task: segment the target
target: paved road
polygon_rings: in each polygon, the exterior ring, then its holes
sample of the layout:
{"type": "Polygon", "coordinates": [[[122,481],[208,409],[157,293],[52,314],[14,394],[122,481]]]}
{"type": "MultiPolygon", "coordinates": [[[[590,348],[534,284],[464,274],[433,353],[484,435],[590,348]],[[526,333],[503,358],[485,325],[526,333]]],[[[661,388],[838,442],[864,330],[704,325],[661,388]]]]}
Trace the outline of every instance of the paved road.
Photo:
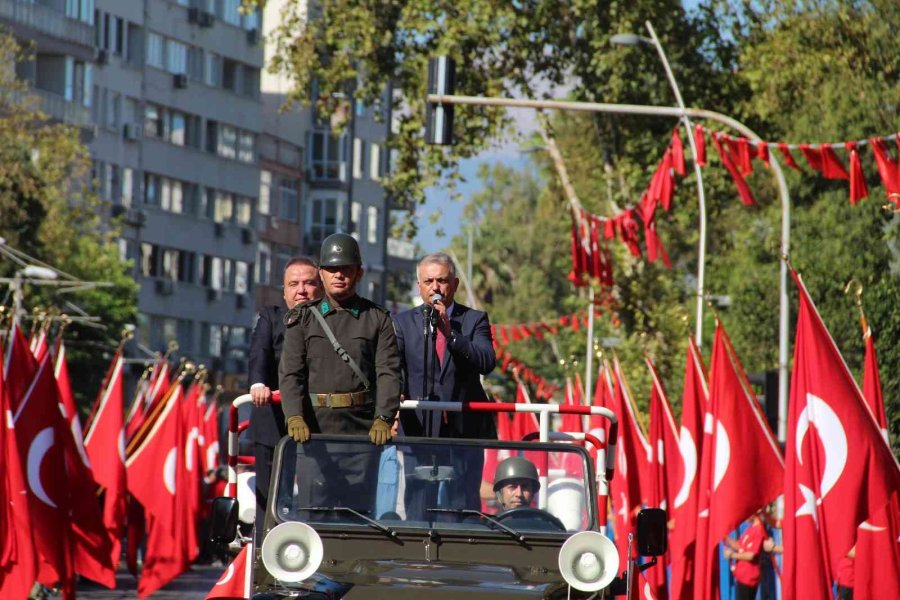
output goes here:
{"type": "MultiPolygon", "coordinates": [[[[151,596],[151,600],[203,600],[224,571],[224,566],[194,565],[190,570],[184,573],[161,590],[151,596]]],[[[77,590],[77,599],[82,600],[132,600],[137,598],[137,580],[126,570],[122,569],[117,573],[116,582],[117,589],[110,590],[98,585],[87,582],[80,583],[77,590]]]]}

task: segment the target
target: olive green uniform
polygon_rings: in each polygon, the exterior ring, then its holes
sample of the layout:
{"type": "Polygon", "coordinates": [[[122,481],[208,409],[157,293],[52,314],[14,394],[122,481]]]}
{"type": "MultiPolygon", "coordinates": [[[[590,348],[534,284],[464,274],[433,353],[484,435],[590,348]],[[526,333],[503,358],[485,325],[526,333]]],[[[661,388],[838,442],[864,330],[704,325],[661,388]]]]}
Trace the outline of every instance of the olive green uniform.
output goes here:
{"type": "Polygon", "coordinates": [[[325,297],[297,306],[285,315],[286,328],[279,369],[279,386],[285,420],[295,415],[302,416],[313,433],[340,434],[366,434],[377,416],[393,418],[399,408],[401,360],[392,322],[386,310],[365,298],[354,296],[339,307],[330,299],[325,297]],[[310,395],[364,391],[364,383],[339,356],[316,318],[309,312],[314,310],[319,311],[339,342],[369,380],[370,387],[362,405],[343,407],[314,406],[310,395]]]}

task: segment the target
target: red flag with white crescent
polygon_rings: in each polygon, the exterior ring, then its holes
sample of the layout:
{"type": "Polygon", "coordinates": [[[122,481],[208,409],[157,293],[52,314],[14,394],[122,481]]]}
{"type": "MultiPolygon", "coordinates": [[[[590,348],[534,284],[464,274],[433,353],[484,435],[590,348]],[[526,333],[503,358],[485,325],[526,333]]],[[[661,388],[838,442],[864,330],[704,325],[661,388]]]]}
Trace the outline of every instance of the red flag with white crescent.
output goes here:
{"type": "Polygon", "coordinates": [[[91,462],[95,481],[105,489],[103,516],[103,521],[112,542],[111,557],[116,566],[119,561],[121,538],[125,523],[126,481],[125,458],[125,435],[123,417],[124,394],[123,389],[123,375],[124,361],[120,350],[112,358],[112,367],[104,388],[100,390],[97,407],[84,441],[86,451],[91,462]]]}
{"type": "Polygon", "coordinates": [[[252,561],[253,551],[252,542],[242,548],[228,566],[222,575],[207,595],[205,600],[234,600],[249,599],[252,580],[251,573],[252,561]]]}
{"type": "Polygon", "coordinates": [[[58,406],[58,393],[49,356],[45,355],[30,385],[22,397],[13,416],[19,453],[26,476],[31,524],[38,560],[37,580],[48,587],[62,583],[64,590],[72,591],[74,582],[69,545],[70,509],[66,470],[65,435],[70,434],[58,406]]]}
{"type": "Polygon", "coordinates": [[[33,539],[26,478],[17,443],[13,417],[4,383],[4,378],[0,372],[0,463],[3,467],[0,471],[0,521],[6,525],[0,528],[0,598],[27,598],[37,575],[36,558],[33,539]]]}
{"type": "MultiPolygon", "coordinates": [[[[613,410],[618,417],[618,438],[616,448],[615,466],[616,472],[610,484],[610,491],[614,512],[615,535],[618,540],[627,540],[628,533],[636,533],[636,514],[642,504],[646,474],[649,470],[649,446],[638,423],[627,386],[617,356],[613,361],[614,389],[614,405],[613,410]]],[[[627,543],[618,543],[620,565],[627,565],[627,543]]],[[[632,557],[636,557],[636,548],[633,548],[632,557]]]]}
{"type": "Polygon", "coordinates": [[[854,545],[858,525],[887,505],[891,494],[900,488],[900,467],[882,436],[875,418],[837,348],[799,276],[791,270],[800,294],[788,420],[785,490],[783,591],[786,600],[829,597],[838,562],[854,545]]]}
{"type": "MultiPolygon", "coordinates": [[[[677,491],[674,489],[677,482],[683,480],[683,466],[680,461],[677,427],[666,393],[651,360],[646,358],[646,362],[651,374],[651,393],[649,407],[649,442],[651,450],[650,475],[650,489],[647,495],[649,506],[662,508],[668,512],[677,491]]],[[[660,598],[666,597],[666,566],[668,560],[668,556],[645,572],[647,581],[652,585],[654,596],[660,598]]]]}
{"type": "Polygon", "coordinates": [[[678,490],[672,501],[670,515],[674,520],[674,528],[670,533],[669,544],[672,563],[672,575],[670,585],[671,598],[675,600],[688,600],[693,598],[693,583],[694,561],[698,509],[699,467],[703,449],[703,421],[709,409],[708,376],[701,354],[693,339],[689,338],[682,399],[682,420],[679,432],[679,457],[683,475],[678,484],[678,490]]]}
{"type": "Polygon", "coordinates": [[[783,459],[721,322],[717,321],[710,371],[710,415],[703,426],[709,437],[703,442],[711,445],[704,447],[701,472],[701,512],[698,519],[695,571],[695,598],[716,598],[719,591],[717,572],[718,559],[717,544],[742,522],[781,494],[784,471],[783,459]]]}
{"type": "Polygon", "coordinates": [[[20,402],[33,380],[38,368],[38,364],[29,348],[29,343],[15,320],[8,336],[9,342],[5,359],[3,374],[10,409],[15,412],[20,402]]]}
{"type": "Polygon", "coordinates": [[[887,420],[885,410],[885,406],[880,379],[876,350],[871,330],[867,328],[865,335],[865,356],[862,388],[864,397],[869,404],[885,440],[889,441],[887,420]]]}

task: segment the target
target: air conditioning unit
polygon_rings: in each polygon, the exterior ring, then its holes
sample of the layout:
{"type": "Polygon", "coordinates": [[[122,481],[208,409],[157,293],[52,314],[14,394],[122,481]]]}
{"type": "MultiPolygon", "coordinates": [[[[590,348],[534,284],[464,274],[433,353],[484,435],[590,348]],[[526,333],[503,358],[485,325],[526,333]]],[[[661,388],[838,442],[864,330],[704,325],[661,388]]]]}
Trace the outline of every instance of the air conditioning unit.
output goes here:
{"type": "Polygon", "coordinates": [[[141,227],[145,225],[147,219],[145,211],[138,208],[131,208],[127,210],[124,218],[125,222],[135,227],[141,227]]]}
{"type": "Polygon", "coordinates": [[[133,141],[139,139],[142,135],[142,124],[136,123],[125,123],[123,126],[123,136],[125,140],[133,141]]]}
{"type": "Polygon", "coordinates": [[[175,88],[182,89],[187,88],[188,84],[188,77],[185,73],[181,73],[173,75],[173,84],[175,88]]]}
{"type": "Polygon", "coordinates": [[[200,9],[196,7],[189,7],[187,10],[187,17],[189,22],[195,24],[199,24],[199,16],[201,13],[200,9]]]}
{"type": "Polygon", "coordinates": [[[215,21],[215,17],[212,13],[204,11],[200,11],[198,17],[197,24],[201,27],[209,28],[213,26],[215,21]]]}
{"type": "Polygon", "coordinates": [[[258,29],[254,28],[246,31],[246,40],[249,45],[257,45],[259,41],[259,34],[258,29]]]}
{"type": "Polygon", "coordinates": [[[225,228],[223,223],[216,222],[215,224],[214,222],[214,235],[217,237],[223,237],[225,232],[225,228]]]}
{"type": "Polygon", "coordinates": [[[173,280],[169,279],[157,279],[155,282],[155,290],[157,294],[164,295],[171,295],[174,293],[175,285],[173,280]]]}
{"type": "Polygon", "coordinates": [[[242,230],[242,242],[245,244],[251,244],[255,242],[255,237],[254,233],[255,233],[252,229],[248,227],[244,227],[242,230]]]}
{"type": "Polygon", "coordinates": [[[95,48],[94,53],[93,62],[97,65],[101,66],[107,64],[109,60],[109,51],[105,49],[99,48],[95,48]]]}
{"type": "Polygon", "coordinates": [[[218,289],[208,288],[207,291],[207,301],[211,302],[218,301],[222,300],[222,290],[218,289]]]}
{"type": "Polygon", "coordinates": [[[245,294],[239,294],[237,295],[236,296],[236,308],[238,309],[242,309],[246,307],[246,303],[247,303],[245,294]]]}

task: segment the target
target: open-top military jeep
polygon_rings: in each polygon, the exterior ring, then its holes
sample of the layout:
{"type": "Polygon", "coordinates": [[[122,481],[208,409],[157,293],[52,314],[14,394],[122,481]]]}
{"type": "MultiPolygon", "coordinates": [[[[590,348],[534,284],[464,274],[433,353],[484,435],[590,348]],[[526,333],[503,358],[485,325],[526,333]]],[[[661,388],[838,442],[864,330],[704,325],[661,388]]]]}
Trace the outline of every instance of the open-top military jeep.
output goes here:
{"type": "MultiPolygon", "coordinates": [[[[374,446],[367,437],[314,435],[305,445],[284,437],[276,449],[261,547],[252,549],[255,598],[429,598],[433,597],[548,598],[587,597],[601,590],[625,593],[625,579],[618,578],[619,560],[615,546],[603,533],[598,505],[605,507],[605,497],[598,504],[597,477],[590,455],[578,445],[546,442],[508,442],[458,439],[396,438],[384,446],[374,446]],[[531,497],[505,506],[499,479],[519,476],[535,481],[531,497]]],[[[221,498],[214,505],[213,537],[221,541],[235,540],[236,500],[221,498]]],[[[652,533],[664,541],[664,515],[652,533]]]]}

